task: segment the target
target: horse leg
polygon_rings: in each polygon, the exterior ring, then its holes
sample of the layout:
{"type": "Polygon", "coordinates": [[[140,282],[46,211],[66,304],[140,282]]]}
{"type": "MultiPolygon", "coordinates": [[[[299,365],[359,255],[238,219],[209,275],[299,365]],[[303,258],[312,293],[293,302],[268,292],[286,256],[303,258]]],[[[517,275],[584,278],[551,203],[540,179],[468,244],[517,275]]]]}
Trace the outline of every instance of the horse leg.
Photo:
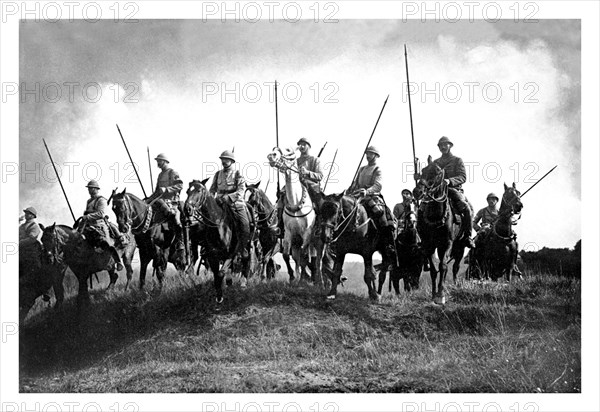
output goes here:
{"type": "Polygon", "coordinates": [[[444,250],[438,248],[439,267],[439,271],[438,288],[437,293],[434,297],[434,302],[441,305],[445,304],[446,299],[444,286],[448,268],[447,261],[446,263],[448,247],[444,250]]]}
{"type": "Polygon", "coordinates": [[[345,254],[341,254],[336,257],[334,266],[333,271],[331,288],[327,295],[327,299],[332,300],[336,298],[338,284],[339,284],[343,269],[343,265],[345,258],[345,254]]]}
{"type": "Polygon", "coordinates": [[[368,254],[363,256],[364,266],[364,281],[368,288],[368,293],[371,300],[380,301],[380,296],[376,290],[376,278],[375,273],[372,262],[372,254],[368,254]]]}
{"type": "Polygon", "coordinates": [[[109,276],[110,281],[108,286],[107,286],[106,290],[108,290],[114,287],[118,279],[118,273],[113,269],[115,268],[110,268],[112,269],[108,270],[109,276]]]}
{"type": "Polygon", "coordinates": [[[223,302],[223,290],[224,272],[219,270],[219,257],[209,257],[208,261],[210,268],[213,273],[213,281],[215,289],[216,295],[216,302],[220,304],[223,302]]]}
{"type": "Polygon", "coordinates": [[[77,275],[79,288],[78,287],[77,304],[78,310],[84,309],[84,308],[88,307],[90,303],[90,299],[87,282],[87,278],[93,274],[85,275],[77,275]]]}
{"type": "MultiPolygon", "coordinates": [[[[387,269],[384,265],[380,271],[379,274],[379,279],[377,291],[377,294],[381,295],[382,293],[383,286],[385,282],[387,274],[387,269]]],[[[392,277],[392,272],[390,272],[390,280],[392,277]]]]}
{"type": "Polygon", "coordinates": [[[65,273],[67,268],[56,271],[52,276],[53,280],[53,287],[54,293],[56,300],[54,308],[59,309],[64,301],[64,287],[63,282],[65,273]]]}
{"type": "Polygon", "coordinates": [[[429,263],[429,264],[432,292],[432,299],[434,299],[436,295],[437,289],[437,283],[436,285],[438,271],[436,270],[433,259],[433,254],[429,255],[429,253],[427,259],[429,263]]]}

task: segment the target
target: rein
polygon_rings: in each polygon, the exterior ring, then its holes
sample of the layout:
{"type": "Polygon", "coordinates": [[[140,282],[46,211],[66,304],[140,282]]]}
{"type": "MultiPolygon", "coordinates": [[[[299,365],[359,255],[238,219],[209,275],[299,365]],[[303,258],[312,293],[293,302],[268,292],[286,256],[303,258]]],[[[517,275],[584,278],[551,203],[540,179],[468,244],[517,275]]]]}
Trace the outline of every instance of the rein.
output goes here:
{"type": "Polygon", "coordinates": [[[145,233],[149,228],[152,220],[153,214],[153,210],[151,205],[148,205],[145,211],[145,216],[137,226],[133,228],[134,219],[138,219],[142,214],[138,214],[133,217],[133,212],[134,210],[131,200],[129,196],[125,195],[124,197],[126,201],[125,203],[127,211],[127,224],[130,224],[132,233],[135,234],[145,233]]]}
{"type": "Polygon", "coordinates": [[[323,222],[321,226],[333,229],[333,238],[329,243],[335,243],[348,228],[350,224],[351,219],[356,216],[359,206],[359,202],[356,202],[354,207],[350,213],[346,216],[343,215],[343,208],[340,202],[338,211],[336,214],[336,223],[339,219],[339,216],[342,215],[343,219],[341,223],[338,224],[334,223],[329,223],[323,222]]]}
{"type": "Polygon", "coordinates": [[[193,211],[191,218],[193,218],[199,222],[209,227],[216,228],[220,226],[218,223],[213,221],[203,214],[201,209],[204,205],[206,198],[205,194],[204,198],[197,202],[193,203],[188,203],[191,207],[193,211]]]}

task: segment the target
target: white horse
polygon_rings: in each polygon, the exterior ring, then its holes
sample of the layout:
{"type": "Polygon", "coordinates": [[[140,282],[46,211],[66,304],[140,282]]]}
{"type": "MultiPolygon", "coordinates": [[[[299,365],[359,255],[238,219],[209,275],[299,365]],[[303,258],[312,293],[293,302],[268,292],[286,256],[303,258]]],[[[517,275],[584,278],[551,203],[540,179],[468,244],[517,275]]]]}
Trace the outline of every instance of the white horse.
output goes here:
{"type": "MultiPolygon", "coordinates": [[[[286,203],[283,215],[284,233],[282,252],[285,261],[289,262],[290,253],[295,262],[295,273],[303,279],[309,278],[306,268],[309,264],[309,256],[314,255],[316,251],[308,250],[302,246],[308,242],[311,233],[310,229],[315,219],[315,214],[310,197],[306,188],[300,182],[297,168],[295,150],[275,148],[267,157],[271,166],[275,168],[284,175],[286,203]]],[[[289,272],[291,282],[295,277],[293,272],[289,272]]]]}

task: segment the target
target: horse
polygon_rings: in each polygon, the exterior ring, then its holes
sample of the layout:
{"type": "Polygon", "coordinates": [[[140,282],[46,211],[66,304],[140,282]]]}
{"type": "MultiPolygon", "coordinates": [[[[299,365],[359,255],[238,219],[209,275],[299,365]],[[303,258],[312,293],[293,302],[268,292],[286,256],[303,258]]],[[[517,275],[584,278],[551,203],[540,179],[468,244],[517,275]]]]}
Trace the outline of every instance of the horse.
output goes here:
{"type": "MultiPolygon", "coordinates": [[[[271,167],[275,168],[285,176],[285,194],[287,203],[284,208],[283,221],[285,230],[282,247],[282,253],[287,263],[290,253],[295,262],[295,272],[303,279],[309,279],[306,268],[309,264],[309,256],[317,254],[310,245],[309,237],[311,233],[309,229],[315,220],[315,212],[307,189],[299,180],[298,171],[295,167],[295,152],[291,149],[284,150],[275,147],[267,157],[271,167]]],[[[288,265],[288,271],[290,282],[294,282],[295,276],[294,272],[288,265]]]]}
{"type": "Polygon", "coordinates": [[[516,188],[515,182],[510,186],[504,185],[504,190],[497,220],[487,232],[481,234],[481,238],[477,239],[476,246],[470,257],[468,270],[470,274],[478,273],[483,277],[490,277],[496,282],[503,274],[509,282],[513,273],[521,274],[516,266],[518,255],[518,244],[516,240],[516,234],[513,230],[513,226],[516,225],[521,216],[523,205],[520,199],[520,193],[516,188]]]}
{"type": "Polygon", "coordinates": [[[374,269],[372,263],[372,254],[377,251],[384,257],[384,268],[389,264],[385,260],[385,252],[380,245],[377,229],[373,221],[368,217],[366,209],[358,200],[351,196],[346,196],[344,191],[340,194],[335,194],[324,196],[320,207],[321,235],[322,240],[331,251],[333,262],[332,284],[326,299],[335,299],[343,270],[343,266],[346,254],[353,253],[362,256],[364,263],[364,280],[367,285],[369,297],[373,300],[379,300],[379,295],[376,290],[374,269]]]}
{"type": "Polygon", "coordinates": [[[453,213],[448,195],[448,186],[444,179],[445,175],[443,170],[428,156],[428,166],[423,168],[421,176],[414,191],[417,198],[421,200],[422,204],[417,223],[417,229],[422,241],[422,249],[429,263],[432,286],[432,298],[436,304],[445,304],[446,299],[444,285],[448,269],[447,264],[450,258],[455,259],[455,266],[459,266],[462,256],[459,252],[465,248],[453,248],[454,241],[459,239],[461,229],[453,213]],[[433,256],[436,251],[439,261],[438,271],[434,265],[433,256]],[[439,280],[437,277],[439,270],[439,280]]]}
{"type": "Polygon", "coordinates": [[[64,265],[68,266],[74,274],[78,281],[79,288],[77,298],[77,306],[80,308],[85,305],[89,304],[88,278],[95,273],[104,270],[108,271],[110,278],[109,288],[113,287],[118,277],[114,268],[114,259],[109,251],[102,250],[98,251],[91,245],[80,232],[65,225],[57,225],[55,224],[43,229],[41,241],[45,250],[49,264],[55,266],[57,271],[64,265]]]}
{"type": "MultiPolygon", "coordinates": [[[[248,184],[246,188],[246,193],[247,203],[252,206],[257,215],[256,222],[258,233],[258,240],[261,252],[260,257],[260,269],[261,277],[268,280],[274,278],[278,270],[273,258],[275,254],[281,251],[281,244],[278,239],[277,230],[278,220],[276,208],[266,195],[264,191],[259,188],[260,182],[253,184],[248,184]]],[[[287,267],[288,273],[294,273],[290,263],[289,255],[284,255],[284,260],[287,267]]]]}
{"type": "Polygon", "coordinates": [[[29,311],[38,297],[46,294],[50,288],[53,288],[56,301],[54,308],[59,310],[64,300],[64,292],[63,281],[67,265],[63,263],[55,265],[51,265],[42,244],[38,242],[27,244],[19,247],[19,319],[22,324],[29,311]]]}
{"type": "MultiPolygon", "coordinates": [[[[400,294],[399,285],[400,278],[404,280],[404,290],[408,292],[419,287],[420,276],[422,272],[424,263],[424,256],[418,244],[419,240],[416,227],[416,213],[410,212],[404,221],[404,226],[396,237],[396,248],[398,259],[397,265],[394,265],[390,273],[390,281],[394,288],[396,294],[400,294]]],[[[379,276],[379,282],[378,293],[381,294],[387,271],[384,266],[379,276]]]]}
{"type": "MultiPolygon", "coordinates": [[[[198,236],[203,237],[204,253],[214,277],[214,285],[216,293],[216,303],[223,303],[223,283],[225,272],[233,268],[236,257],[236,249],[237,241],[233,217],[225,205],[221,206],[201,181],[195,180],[188,185],[187,196],[184,205],[184,213],[186,221],[190,224],[198,223],[198,236]],[[220,262],[224,262],[221,268],[220,262]]],[[[250,270],[250,255],[246,258],[240,258],[240,264],[242,276],[242,288],[246,285],[250,270]]]]}
{"type": "MultiPolygon", "coordinates": [[[[132,233],[139,251],[140,261],[140,281],[139,288],[143,289],[145,285],[145,278],[148,264],[153,260],[153,267],[159,282],[159,288],[162,288],[164,276],[168,262],[172,262],[180,273],[185,270],[185,262],[181,255],[183,252],[177,248],[177,232],[169,227],[167,223],[170,217],[164,214],[159,207],[155,209],[149,204],[124,190],[118,194],[115,190],[111,196],[113,204],[112,209],[116,216],[119,229],[122,233],[132,233]]],[[[130,281],[129,276],[126,288],[130,281]]]]}

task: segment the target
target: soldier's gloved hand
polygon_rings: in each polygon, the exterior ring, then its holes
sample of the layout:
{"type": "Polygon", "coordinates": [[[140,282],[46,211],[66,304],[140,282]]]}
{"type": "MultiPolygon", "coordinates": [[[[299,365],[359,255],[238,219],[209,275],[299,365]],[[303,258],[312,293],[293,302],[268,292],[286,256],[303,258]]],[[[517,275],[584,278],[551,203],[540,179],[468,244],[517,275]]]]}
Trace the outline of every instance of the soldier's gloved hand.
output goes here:
{"type": "Polygon", "coordinates": [[[361,189],[360,189],[354,192],[355,194],[356,195],[364,197],[367,193],[367,190],[363,188],[361,189]]]}
{"type": "Polygon", "coordinates": [[[444,179],[444,182],[447,183],[445,184],[449,186],[450,184],[450,180],[448,179],[444,179]]]}
{"type": "Polygon", "coordinates": [[[160,187],[162,188],[159,188],[159,192],[162,194],[166,192],[168,190],[164,187],[160,187]]]}
{"type": "Polygon", "coordinates": [[[300,175],[304,177],[308,174],[308,172],[305,166],[301,166],[299,170],[300,175]]]}
{"type": "Polygon", "coordinates": [[[417,181],[421,179],[421,175],[419,173],[415,173],[414,176],[415,181],[417,181]]]}

